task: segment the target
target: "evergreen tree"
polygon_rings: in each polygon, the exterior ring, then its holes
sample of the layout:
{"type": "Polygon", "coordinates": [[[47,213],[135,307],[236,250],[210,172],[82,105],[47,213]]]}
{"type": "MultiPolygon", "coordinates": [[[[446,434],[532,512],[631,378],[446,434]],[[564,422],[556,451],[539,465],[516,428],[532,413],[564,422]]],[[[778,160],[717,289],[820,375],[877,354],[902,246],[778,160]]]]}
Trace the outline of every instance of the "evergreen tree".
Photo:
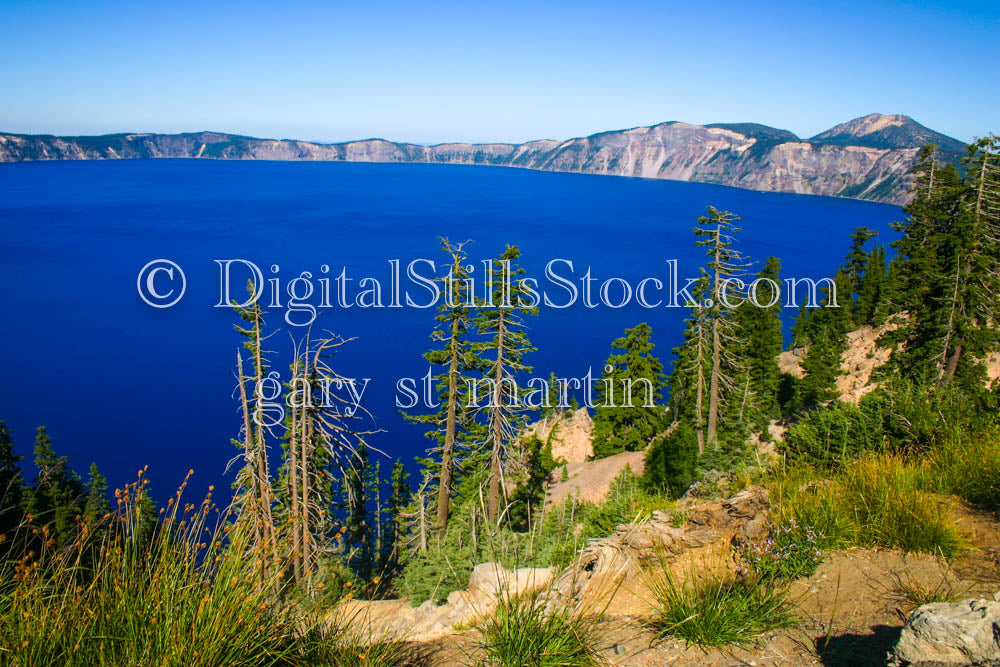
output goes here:
{"type": "Polygon", "coordinates": [[[625,335],[612,343],[613,353],[609,356],[597,392],[598,402],[594,418],[593,443],[595,458],[601,458],[623,451],[637,451],[645,448],[651,439],[666,427],[666,412],[661,404],[665,377],[661,361],[652,353],[655,346],[651,341],[652,329],[647,323],[642,323],[626,331],[625,335]]]}
{"type": "Polygon", "coordinates": [[[475,432],[474,416],[470,406],[468,387],[464,373],[480,370],[480,361],[470,347],[470,330],[472,326],[472,309],[475,305],[475,298],[471,291],[471,277],[467,267],[464,246],[469,242],[455,243],[441,237],[442,248],[449,258],[450,272],[441,280],[446,298],[438,306],[435,318],[436,324],[430,339],[439,346],[425,353],[424,357],[431,366],[438,369],[436,389],[439,409],[435,413],[420,415],[406,415],[411,422],[428,426],[426,436],[435,440],[437,445],[429,451],[429,456],[420,460],[426,471],[426,481],[436,483],[436,528],[442,532],[447,529],[456,482],[454,477],[462,443],[471,440],[469,434],[475,432]]]}
{"type": "Polygon", "coordinates": [[[401,459],[395,459],[393,466],[390,481],[390,493],[387,506],[388,523],[383,551],[383,559],[384,565],[380,568],[384,576],[390,579],[398,574],[408,522],[405,516],[412,497],[412,491],[408,482],[409,474],[401,459]]]}
{"type": "Polygon", "coordinates": [[[753,388],[753,400],[751,405],[745,388],[739,416],[740,420],[747,419],[762,427],[780,412],[778,397],[781,375],[777,360],[783,348],[782,322],[780,318],[782,305],[780,285],[780,261],[775,257],[770,257],[757,275],[758,285],[756,293],[758,303],[762,306],[775,302],[767,307],[760,307],[749,301],[743,302],[736,311],[735,318],[745,347],[741,354],[745,370],[745,386],[753,388]]]}
{"type": "Polygon", "coordinates": [[[31,517],[34,525],[47,528],[57,548],[71,541],[75,535],[77,515],[81,514],[83,489],[80,479],[69,466],[68,459],[63,456],[57,456],[53,449],[51,440],[44,426],[40,426],[37,431],[34,449],[34,462],[38,475],[28,494],[27,512],[31,517]]]}
{"type": "Polygon", "coordinates": [[[864,227],[858,227],[851,235],[851,243],[844,268],[847,274],[847,281],[850,291],[846,294],[840,295],[846,299],[850,298],[853,302],[854,295],[860,293],[863,279],[869,260],[869,254],[864,248],[868,241],[876,236],[878,232],[864,227]]]}
{"type": "Polygon", "coordinates": [[[101,520],[112,510],[108,498],[108,481],[100,471],[96,463],[91,463],[86,486],[87,494],[84,510],[84,517],[91,522],[96,522],[101,520]]]}
{"type": "Polygon", "coordinates": [[[687,422],[681,422],[670,434],[654,443],[647,454],[643,479],[644,483],[655,491],[666,492],[673,497],[680,497],[696,479],[696,470],[698,458],[698,443],[693,427],[687,422]]]}
{"type": "Polygon", "coordinates": [[[791,335],[792,339],[790,347],[794,349],[807,347],[809,343],[810,322],[809,324],[810,309],[805,299],[800,306],[793,324],[791,335]]]}
{"type": "Polygon", "coordinates": [[[834,277],[832,286],[822,288],[823,295],[818,308],[810,314],[808,330],[809,343],[805,358],[802,362],[802,368],[805,375],[797,385],[799,407],[810,408],[819,403],[833,399],[836,395],[836,380],[841,374],[841,358],[847,346],[847,334],[852,328],[851,312],[843,306],[850,298],[840,296],[851,288],[851,278],[846,269],[840,269],[834,277]]]}
{"type": "Polygon", "coordinates": [[[897,226],[904,234],[896,245],[901,262],[900,271],[901,302],[911,315],[902,351],[894,359],[895,364],[926,380],[941,382],[956,381],[972,394],[982,394],[984,371],[982,360],[997,347],[996,323],[1000,314],[1000,277],[997,266],[1000,261],[1000,139],[992,136],[970,144],[965,162],[967,171],[963,179],[951,165],[939,167],[936,161],[936,147],[931,144],[922,150],[914,170],[914,198],[904,209],[908,218],[897,226]]]}
{"type": "Polygon", "coordinates": [[[530,527],[531,518],[534,512],[543,506],[545,499],[546,484],[557,464],[552,455],[551,444],[543,441],[535,435],[524,440],[523,449],[525,458],[524,465],[525,475],[516,488],[511,501],[511,522],[514,527],[522,530],[530,527]]]}
{"type": "Polygon", "coordinates": [[[864,268],[863,277],[860,284],[855,319],[857,325],[874,325],[881,324],[884,320],[885,310],[880,307],[883,301],[887,298],[886,289],[887,278],[884,246],[876,246],[869,255],[864,268]]]}
{"type": "Polygon", "coordinates": [[[682,344],[673,350],[676,356],[670,380],[670,404],[674,422],[688,422],[696,434],[698,455],[704,453],[707,406],[708,378],[711,372],[711,327],[708,310],[702,307],[709,293],[709,276],[702,268],[701,276],[692,287],[692,296],[695,301],[691,306],[691,315],[686,321],[682,344]]]}
{"type": "MultiPolygon", "coordinates": [[[[488,339],[477,344],[473,348],[480,357],[487,387],[489,387],[487,412],[490,453],[490,471],[488,477],[487,517],[494,526],[500,515],[500,508],[504,487],[504,470],[507,460],[514,452],[510,451],[524,425],[524,402],[525,390],[519,386],[518,375],[533,370],[523,360],[525,355],[534,350],[528,337],[524,316],[538,314],[538,306],[531,306],[521,280],[524,270],[513,263],[521,256],[518,247],[508,245],[499,258],[493,261],[493,288],[488,302],[482,304],[474,320],[477,331],[488,339]]],[[[473,402],[478,405],[479,393],[477,389],[473,391],[473,402]]]]}
{"type": "Polygon", "coordinates": [[[547,390],[546,395],[540,415],[540,418],[544,419],[552,415],[563,412],[565,408],[559,404],[561,400],[559,379],[556,375],[554,371],[551,371],[546,385],[547,390]]]}
{"type": "Polygon", "coordinates": [[[345,530],[344,539],[348,554],[348,562],[353,572],[366,584],[372,581],[375,551],[373,543],[374,537],[369,512],[370,492],[372,488],[369,479],[371,471],[368,448],[362,443],[358,448],[353,465],[345,470],[343,478],[345,518],[344,523],[345,530]]]}
{"type": "Polygon", "coordinates": [[[735,281],[744,275],[748,261],[735,246],[735,235],[741,230],[734,225],[741,220],[732,213],[708,206],[707,215],[699,218],[695,234],[702,239],[695,244],[704,247],[709,258],[707,272],[710,281],[710,297],[702,304],[711,332],[711,372],[709,376],[706,440],[714,449],[719,449],[718,431],[725,404],[738,388],[734,379],[745,372],[745,367],[738,355],[745,346],[732,313],[733,309],[729,304],[738,303],[735,292],[737,288],[735,281]]]}
{"type": "Polygon", "coordinates": [[[5,421],[0,420],[0,561],[4,560],[13,542],[16,530],[21,523],[23,517],[24,483],[21,469],[19,465],[22,457],[15,454],[13,448],[13,439],[5,421]]]}
{"type": "Polygon", "coordinates": [[[149,493],[147,480],[142,479],[137,486],[137,496],[135,502],[135,512],[132,537],[138,545],[141,545],[140,553],[147,553],[153,541],[158,524],[159,516],[156,506],[149,493]]]}

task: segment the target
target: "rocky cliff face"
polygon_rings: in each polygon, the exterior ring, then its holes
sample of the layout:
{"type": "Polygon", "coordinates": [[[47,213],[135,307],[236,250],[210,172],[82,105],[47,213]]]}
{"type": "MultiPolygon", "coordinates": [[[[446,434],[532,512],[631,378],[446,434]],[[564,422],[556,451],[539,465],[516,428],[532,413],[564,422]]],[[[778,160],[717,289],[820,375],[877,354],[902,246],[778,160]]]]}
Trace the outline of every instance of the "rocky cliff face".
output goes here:
{"type": "Polygon", "coordinates": [[[334,144],[262,139],[210,132],[171,135],[149,134],[121,134],[86,137],[0,134],[0,161],[63,160],[180,157],[190,158],[438,163],[507,166],[544,170],[705,182],[766,191],[855,197],[899,204],[907,200],[908,172],[921,145],[929,140],[938,142],[951,153],[961,143],[930,130],[904,116],[872,115],[838,126],[805,142],[787,131],[749,123],[702,126],[676,122],[602,133],[563,141],[543,140],[517,144],[446,144],[424,146],[373,139],[334,144]]]}

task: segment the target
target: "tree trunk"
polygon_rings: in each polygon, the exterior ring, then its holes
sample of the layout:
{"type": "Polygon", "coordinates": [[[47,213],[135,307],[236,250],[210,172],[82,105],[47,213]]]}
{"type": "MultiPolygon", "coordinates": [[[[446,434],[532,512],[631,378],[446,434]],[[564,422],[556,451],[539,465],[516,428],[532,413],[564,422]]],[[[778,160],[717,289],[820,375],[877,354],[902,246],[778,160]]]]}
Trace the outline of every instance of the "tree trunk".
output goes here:
{"type": "MultiPolygon", "coordinates": [[[[290,423],[289,433],[287,482],[291,491],[291,508],[289,520],[291,525],[292,537],[292,560],[294,580],[297,584],[302,580],[301,539],[301,528],[298,485],[298,450],[299,424],[304,415],[304,402],[301,408],[297,407],[293,401],[290,423]]],[[[294,391],[299,374],[299,359],[296,359],[293,367],[292,387],[294,391]]]]}
{"type": "Polygon", "coordinates": [[[709,407],[707,435],[708,443],[713,445],[716,451],[719,447],[717,438],[719,403],[719,378],[721,371],[721,341],[719,317],[721,313],[720,295],[721,224],[717,228],[716,233],[712,309],[716,312],[713,318],[712,343],[712,371],[710,380],[709,407]]]}
{"type": "Polygon", "coordinates": [[[697,435],[699,455],[704,453],[705,440],[703,410],[705,386],[704,369],[704,347],[703,340],[704,332],[701,324],[699,323],[698,333],[697,373],[697,392],[696,403],[697,425],[697,435]]]}
{"type": "Polygon", "coordinates": [[[454,454],[457,425],[457,404],[458,400],[457,391],[459,368],[458,340],[459,332],[459,319],[453,319],[450,340],[450,355],[448,375],[448,397],[445,438],[441,456],[441,467],[438,494],[437,522],[440,532],[446,531],[449,518],[454,454]]]}
{"type": "Polygon", "coordinates": [[[503,434],[503,394],[502,385],[504,374],[504,352],[505,320],[502,306],[499,310],[497,329],[497,354],[495,372],[495,381],[492,411],[492,449],[488,504],[488,515],[491,526],[495,528],[498,519],[501,490],[503,434]]]}

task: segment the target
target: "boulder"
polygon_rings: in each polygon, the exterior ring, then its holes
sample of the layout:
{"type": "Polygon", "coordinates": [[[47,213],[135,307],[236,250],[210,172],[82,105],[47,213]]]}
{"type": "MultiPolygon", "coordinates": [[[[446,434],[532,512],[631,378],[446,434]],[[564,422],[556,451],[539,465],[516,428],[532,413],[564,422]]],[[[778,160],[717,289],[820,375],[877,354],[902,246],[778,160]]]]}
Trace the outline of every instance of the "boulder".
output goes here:
{"type": "Polygon", "coordinates": [[[479,597],[515,597],[525,594],[542,590],[550,585],[555,575],[555,568],[522,568],[511,571],[496,563],[483,563],[475,567],[469,578],[468,590],[471,595],[479,597]]]}
{"type": "Polygon", "coordinates": [[[1000,601],[973,599],[952,603],[931,603],[919,607],[908,620],[894,649],[894,656],[897,662],[926,667],[942,665],[1000,665],[1000,601]]]}

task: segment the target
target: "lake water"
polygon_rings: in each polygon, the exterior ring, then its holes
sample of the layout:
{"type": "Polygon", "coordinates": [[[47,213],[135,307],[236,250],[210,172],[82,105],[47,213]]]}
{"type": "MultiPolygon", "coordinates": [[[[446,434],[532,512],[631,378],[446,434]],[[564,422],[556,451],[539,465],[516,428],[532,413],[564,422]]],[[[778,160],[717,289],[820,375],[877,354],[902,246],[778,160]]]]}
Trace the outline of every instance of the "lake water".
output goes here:
{"type": "MultiPolygon", "coordinates": [[[[821,278],[833,274],[846,252],[850,232],[860,225],[881,231],[880,240],[895,238],[887,225],[903,215],[898,207],[843,199],[754,192],[714,185],[494,168],[435,165],[138,160],[131,161],[0,164],[0,314],[0,415],[13,430],[17,451],[30,459],[34,426],[47,424],[55,446],[82,473],[95,460],[115,486],[131,480],[148,463],[157,497],[165,497],[191,468],[196,469],[195,490],[212,483],[228,489],[222,470],[236,452],[230,443],[241,423],[234,394],[238,319],[231,310],[213,307],[219,300],[219,259],[250,259],[270,277],[269,266],[277,263],[282,285],[305,270],[319,277],[322,264],[355,279],[371,275],[389,286],[389,260],[444,259],[437,238],[474,239],[468,253],[475,263],[501,253],[506,243],[520,245],[523,265],[537,277],[550,259],[571,259],[577,280],[589,265],[595,278],[623,277],[634,285],[645,276],[665,278],[667,259],[677,259],[681,275],[694,277],[705,258],[691,230],[708,204],[743,216],[742,249],[758,261],[774,254],[782,258],[785,276],[821,278]],[[188,283],[183,299],[171,308],[153,309],[139,298],[136,276],[147,261],[168,258],[183,268],[188,283]]],[[[408,460],[428,445],[419,428],[403,422],[395,406],[397,378],[424,376],[433,312],[414,308],[333,308],[322,311],[315,327],[358,338],[338,354],[334,364],[346,377],[372,377],[362,402],[385,431],[372,439],[375,446],[408,460]]],[[[537,351],[526,358],[538,376],[580,377],[591,366],[598,375],[612,340],[643,320],[653,325],[657,349],[666,363],[681,337],[684,309],[587,308],[580,304],[568,309],[545,308],[529,323],[537,351]]],[[[282,325],[280,311],[269,319],[276,333],[268,346],[281,356],[301,329],[282,325]]],[[[566,292],[548,284],[554,300],[563,301],[566,292]]],[[[410,286],[415,299],[424,300],[426,291],[410,286]]],[[[288,376],[284,360],[274,366],[288,376]]]]}

